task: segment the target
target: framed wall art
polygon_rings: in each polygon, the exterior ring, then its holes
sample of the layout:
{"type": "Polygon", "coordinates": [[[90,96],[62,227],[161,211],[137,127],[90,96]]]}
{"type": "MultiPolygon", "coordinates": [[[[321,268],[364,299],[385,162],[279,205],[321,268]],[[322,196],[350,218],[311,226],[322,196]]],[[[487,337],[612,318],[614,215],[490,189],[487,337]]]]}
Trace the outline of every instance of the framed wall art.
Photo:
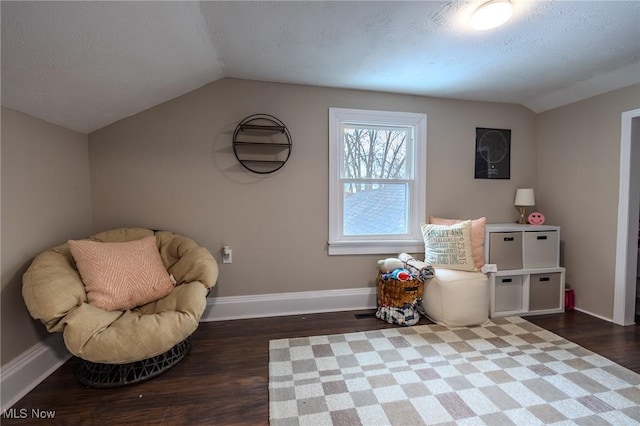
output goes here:
{"type": "Polygon", "coordinates": [[[510,153],[511,133],[511,129],[476,128],[475,174],[475,178],[480,179],[510,179],[510,153]]]}

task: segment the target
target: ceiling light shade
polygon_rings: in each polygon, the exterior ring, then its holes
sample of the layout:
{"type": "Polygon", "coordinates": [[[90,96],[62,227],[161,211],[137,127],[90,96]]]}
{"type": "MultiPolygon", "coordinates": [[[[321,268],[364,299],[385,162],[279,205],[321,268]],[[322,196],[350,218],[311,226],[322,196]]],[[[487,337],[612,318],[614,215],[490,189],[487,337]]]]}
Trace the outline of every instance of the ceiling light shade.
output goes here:
{"type": "Polygon", "coordinates": [[[485,30],[493,28],[503,24],[510,19],[512,12],[512,6],[509,0],[492,0],[481,5],[473,14],[471,20],[471,27],[476,30],[485,30]]]}

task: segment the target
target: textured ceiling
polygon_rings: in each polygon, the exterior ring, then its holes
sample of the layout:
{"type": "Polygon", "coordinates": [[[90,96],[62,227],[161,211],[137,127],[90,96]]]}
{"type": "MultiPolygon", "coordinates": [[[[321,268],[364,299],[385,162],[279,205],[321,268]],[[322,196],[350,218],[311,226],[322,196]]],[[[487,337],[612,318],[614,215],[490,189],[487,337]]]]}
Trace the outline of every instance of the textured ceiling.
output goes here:
{"type": "Polygon", "coordinates": [[[2,35],[2,105],[78,131],[89,132],[224,77],[406,93],[450,98],[519,103],[539,112],[640,81],[640,1],[514,1],[514,16],[504,27],[484,32],[471,31],[467,24],[471,12],[484,0],[463,1],[377,2],[273,2],[150,2],[1,2],[2,35]]]}

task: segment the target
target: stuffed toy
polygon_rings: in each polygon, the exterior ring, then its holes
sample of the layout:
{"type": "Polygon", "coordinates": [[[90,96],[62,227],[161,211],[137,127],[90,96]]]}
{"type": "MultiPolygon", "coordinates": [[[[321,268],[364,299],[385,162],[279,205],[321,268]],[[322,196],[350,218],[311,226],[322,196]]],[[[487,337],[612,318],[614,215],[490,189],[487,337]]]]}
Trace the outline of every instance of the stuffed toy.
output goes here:
{"type": "Polygon", "coordinates": [[[396,258],[389,258],[378,261],[378,270],[383,273],[388,273],[400,268],[404,268],[404,263],[400,259],[396,258]]]}
{"type": "Polygon", "coordinates": [[[399,268],[387,274],[383,275],[383,279],[386,275],[386,277],[396,279],[394,280],[405,281],[414,278],[410,272],[406,269],[402,268],[399,268]]]}

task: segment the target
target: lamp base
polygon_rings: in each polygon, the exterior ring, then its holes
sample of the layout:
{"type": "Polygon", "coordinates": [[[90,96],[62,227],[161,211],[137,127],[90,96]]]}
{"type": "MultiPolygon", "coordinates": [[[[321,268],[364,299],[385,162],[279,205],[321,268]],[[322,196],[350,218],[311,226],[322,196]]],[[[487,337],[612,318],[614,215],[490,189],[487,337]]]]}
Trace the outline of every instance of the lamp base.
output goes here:
{"type": "Polygon", "coordinates": [[[525,207],[519,207],[520,213],[519,224],[527,224],[527,220],[525,216],[526,212],[526,211],[525,207]]]}

